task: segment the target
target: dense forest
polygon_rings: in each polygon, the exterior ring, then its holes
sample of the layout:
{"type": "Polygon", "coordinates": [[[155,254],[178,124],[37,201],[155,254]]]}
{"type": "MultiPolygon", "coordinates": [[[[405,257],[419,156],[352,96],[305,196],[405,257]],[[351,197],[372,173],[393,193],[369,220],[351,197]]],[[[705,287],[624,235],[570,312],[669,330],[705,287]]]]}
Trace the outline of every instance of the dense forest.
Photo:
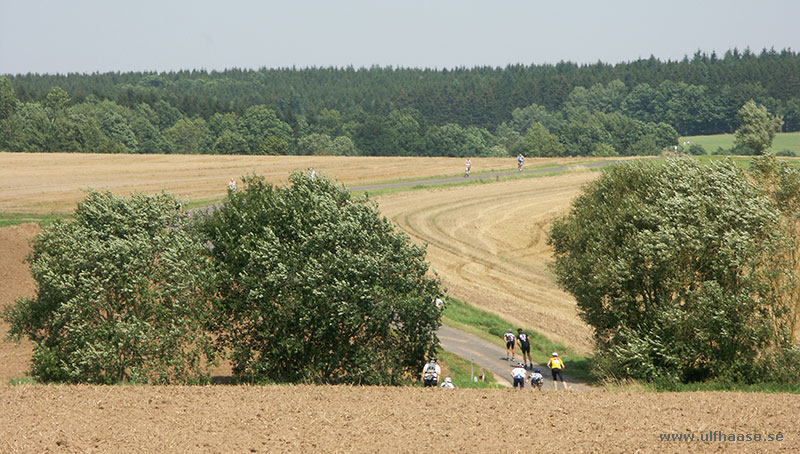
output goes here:
{"type": "Polygon", "coordinates": [[[750,99],[783,118],[783,131],[800,131],[800,54],[789,50],[752,52],[733,49],[721,56],[699,52],[680,61],[660,61],[654,57],[612,65],[601,62],[585,65],[563,62],[553,65],[460,68],[440,70],[384,67],[304,68],[146,73],[108,73],[53,75],[28,74],[0,76],[0,150],[38,152],[277,154],[469,156],[569,156],[648,155],[678,144],[679,135],[730,133],[738,127],[736,113],[750,99]]]}

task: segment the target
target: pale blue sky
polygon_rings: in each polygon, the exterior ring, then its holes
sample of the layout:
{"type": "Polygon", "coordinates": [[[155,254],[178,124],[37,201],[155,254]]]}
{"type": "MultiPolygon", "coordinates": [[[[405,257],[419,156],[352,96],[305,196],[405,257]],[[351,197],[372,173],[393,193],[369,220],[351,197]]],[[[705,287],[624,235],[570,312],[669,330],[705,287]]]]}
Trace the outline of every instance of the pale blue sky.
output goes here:
{"type": "Polygon", "coordinates": [[[800,0],[656,0],[491,1],[455,0],[352,1],[294,0],[271,1],[145,0],[0,0],[0,74],[130,71],[166,71],[186,69],[222,70],[228,68],[336,66],[380,66],[441,68],[552,63],[562,61],[616,63],[655,56],[663,60],[677,60],[698,50],[723,54],[727,49],[748,47],[757,52],[766,47],[800,49],[800,0]]]}

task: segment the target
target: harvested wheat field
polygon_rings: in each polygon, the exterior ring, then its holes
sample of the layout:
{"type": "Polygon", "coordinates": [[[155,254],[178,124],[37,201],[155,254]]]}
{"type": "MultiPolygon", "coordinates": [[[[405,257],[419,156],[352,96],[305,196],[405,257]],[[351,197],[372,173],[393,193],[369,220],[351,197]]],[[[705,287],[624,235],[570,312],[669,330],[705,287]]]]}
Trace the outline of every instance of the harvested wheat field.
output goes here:
{"type": "Polygon", "coordinates": [[[578,195],[582,186],[598,176],[597,172],[577,171],[563,175],[458,187],[399,193],[378,198],[381,212],[401,226],[418,243],[427,244],[428,260],[443,279],[450,295],[500,315],[519,326],[531,327],[580,353],[587,353],[592,349],[591,329],[578,317],[574,298],[557,288],[548,266],[553,250],[545,243],[553,217],[566,213],[573,198],[578,195]]]}
{"type": "MultiPolygon", "coordinates": [[[[294,156],[151,155],[0,153],[0,213],[31,213],[72,212],[76,202],[83,199],[87,189],[108,190],[121,196],[134,192],[156,193],[163,190],[171,193],[181,199],[193,201],[218,200],[224,198],[229,179],[256,173],[275,183],[284,183],[292,171],[313,168],[349,186],[393,180],[459,175],[464,169],[463,158],[294,156]]],[[[516,168],[515,158],[475,158],[473,162],[473,172],[516,168]]],[[[565,158],[561,159],[530,159],[528,165],[532,167],[538,164],[569,165],[578,159],[565,158]]]]}
{"type": "Polygon", "coordinates": [[[795,416],[800,413],[800,396],[711,393],[660,394],[593,392],[544,392],[504,390],[447,390],[410,388],[304,386],[260,387],[30,386],[0,387],[0,451],[33,453],[198,452],[226,453],[231,452],[439,452],[502,453],[535,452],[603,453],[640,452],[799,452],[800,438],[795,416]],[[724,434],[781,438],[774,442],[699,441],[718,432],[716,440],[724,434]],[[697,441],[661,441],[662,436],[693,435],[697,441]]]}

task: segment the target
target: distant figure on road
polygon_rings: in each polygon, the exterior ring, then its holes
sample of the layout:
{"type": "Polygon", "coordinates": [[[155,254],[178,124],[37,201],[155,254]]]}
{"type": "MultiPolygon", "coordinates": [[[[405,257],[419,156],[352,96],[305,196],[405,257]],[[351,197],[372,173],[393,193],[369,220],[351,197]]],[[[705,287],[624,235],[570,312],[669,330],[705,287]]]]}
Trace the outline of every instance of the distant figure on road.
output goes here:
{"type": "Polygon", "coordinates": [[[513,362],[515,355],[515,337],[510,327],[505,334],[504,339],[506,343],[507,351],[507,355],[506,360],[509,361],[509,355],[510,353],[510,358],[513,362]]]}
{"type": "Polygon", "coordinates": [[[518,363],[511,372],[513,380],[513,387],[516,389],[518,386],[520,390],[524,389],[525,378],[526,374],[526,370],[523,363],[518,363]]]}
{"type": "Polygon", "coordinates": [[[531,386],[538,389],[541,392],[542,388],[544,381],[543,375],[541,373],[540,369],[537,368],[530,376],[531,382],[531,386]]]}
{"type": "Polygon", "coordinates": [[[518,171],[522,171],[524,163],[524,157],[522,153],[519,153],[518,157],[517,155],[518,167],[518,171]]]}
{"type": "Polygon", "coordinates": [[[554,388],[556,391],[558,388],[557,382],[560,377],[563,386],[566,391],[568,388],[562,373],[565,368],[564,362],[558,357],[558,353],[554,352],[551,357],[547,364],[547,367],[551,368],[553,378],[554,388]]]}
{"type": "Polygon", "coordinates": [[[531,369],[533,365],[530,354],[530,340],[527,334],[523,332],[522,328],[518,328],[517,340],[519,344],[522,353],[523,359],[523,363],[527,368],[529,363],[530,365],[531,369]]]}
{"type": "Polygon", "coordinates": [[[469,177],[471,168],[471,160],[468,158],[465,163],[465,173],[464,178],[469,177]]]}
{"type": "Polygon", "coordinates": [[[441,386],[441,388],[448,389],[455,389],[455,387],[452,383],[452,381],[450,377],[446,377],[445,380],[445,381],[441,386]]]}
{"type": "Polygon", "coordinates": [[[436,387],[438,384],[438,378],[441,373],[441,369],[437,362],[435,358],[432,358],[429,363],[425,365],[422,372],[422,376],[423,382],[425,387],[436,387]]]}
{"type": "Polygon", "coordinates": [[[237,188],[236,182],[233,178],[229,181],[228,186],[229,190],[232,192],[236,192],[237,188]]]}

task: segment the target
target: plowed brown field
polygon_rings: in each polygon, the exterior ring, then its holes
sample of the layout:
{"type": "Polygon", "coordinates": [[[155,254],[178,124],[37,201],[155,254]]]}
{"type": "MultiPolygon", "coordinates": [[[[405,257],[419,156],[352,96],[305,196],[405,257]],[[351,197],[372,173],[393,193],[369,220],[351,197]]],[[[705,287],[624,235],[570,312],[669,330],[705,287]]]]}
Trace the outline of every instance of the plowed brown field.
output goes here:
{"type": "MultiPolygon", "coordinates": [[[[41,230],[37,224],[25,224],[25,225],[0,228],[0,311],[20,297],[33,294],[35,290],[34,282],[27,265],[24,261],[30,250],[28,242],[41,230]]],[[[24,376],[25,371],[29,368],[32,345],[26,341],[19,345],[4,341],[9,327],[4,321],[0,321],[0,384],[5,384],[11,378],[24,376]]]]}
{"type": "Polygon", "coordinates": [[[595,392],[544,392],[504,390],[446,390],[410,388],[284,386],[280,387],[172,387],[0,386],[0,452],[41,453],[46,452],[103,453],[130,452],[155,453],[204,452],[220,453],[329,452],[545,453],[768,452],[799,452],[800,434],[796,420],[800,410],[800,396],[721,393],[654,394],[595,392]],[[782,434],[783,442],[700,442],[699,438],[717,430],[725,434],[782,434]],[[693,434],[699,441],[661,441],[661,434],[693,434]]]}

